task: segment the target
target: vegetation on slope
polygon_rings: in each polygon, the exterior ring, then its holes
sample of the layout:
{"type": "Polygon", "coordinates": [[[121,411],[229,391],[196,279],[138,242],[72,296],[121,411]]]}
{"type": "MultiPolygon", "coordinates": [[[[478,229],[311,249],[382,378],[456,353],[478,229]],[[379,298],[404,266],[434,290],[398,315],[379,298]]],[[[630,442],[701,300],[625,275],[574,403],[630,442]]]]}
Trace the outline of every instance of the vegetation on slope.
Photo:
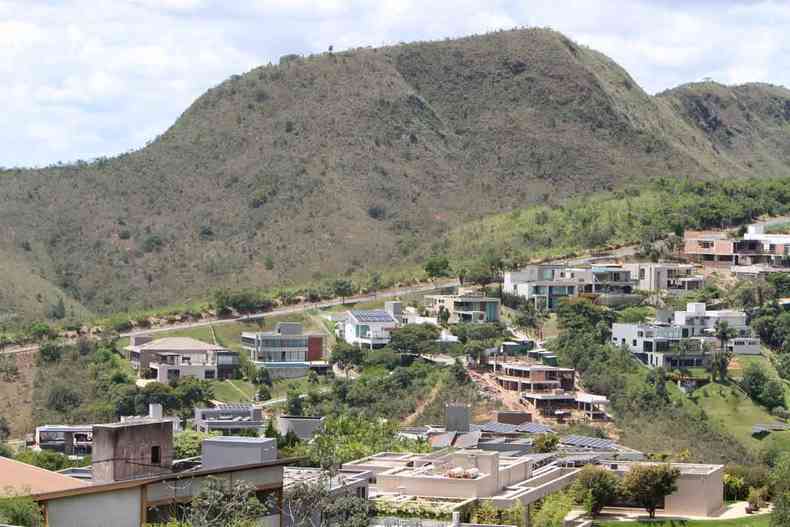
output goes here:
{"type": "Polygon", "coordinates": [[[422,256],[420,247],[458,225],[494,213],[534,203],[555,203],[564,196],[623,187],[624,183],[670,175],[701,176],[787,175],[788,91],[761,85],[732,88],[709,84],[686,87],[655,97],[647,96],[623,70],[607,58],[550,30],[526,29],[460,39],[297,58],[232,77],[199,98],[168,131],[141,150],[114,158],[37,170],[10,169],[0,173],[0,248],[17,271],[0,275],[0,290],[7,290],[12,276],[28,273],[5,308],[23,317],[40,316],[39,306],[20,305],[16,299],[43,296],[47,305],[63,290],[68,303],[102,313],[189,301],[213,288],[316,282],[329,275],[361,273],[397,262],[414,262],[422,256]]]}

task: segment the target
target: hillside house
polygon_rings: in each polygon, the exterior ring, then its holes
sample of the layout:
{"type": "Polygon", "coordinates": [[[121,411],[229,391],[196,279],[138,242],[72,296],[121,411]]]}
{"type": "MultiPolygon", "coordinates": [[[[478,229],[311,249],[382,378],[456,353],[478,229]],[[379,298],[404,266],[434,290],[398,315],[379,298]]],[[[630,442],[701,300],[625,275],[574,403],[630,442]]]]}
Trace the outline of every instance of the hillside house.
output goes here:
{"type": "Polygon", "coordinates": [[[424,300],[429,315],[437,318],[442,310],[446,310],[449,314],[448,324],[463,323],[491,323],[500,321],[500,299],[488,297],[471,292],[462,292],[454,295],[425,295],[424,300]]]}
{"type": "Polygon", "coordinates": [[[704,277],[696,273],[696,266],[690,264],[642,262],[638,263],[626,263],[622,267],[629,271],[631,275],[637,282],[636,288],[643,291],[656,292],[665,292],[672,295],[679,294],[684,294],[694,290],[701,289],[704,285],[704,277]]]}
{"type": "Polygon", "coordinates": [[[508,272],[504,273],[503,291],[535,302],[537,307],[553,310],[557,308],[561,299],[583,295],[604,304],[620,304],[633,302],[636,297],[633,296],[637,283],[628,270],[621,267],[613,266],[572,267],[564,265],[533,265],[517,272],[508,272]]]}
{"type": "Polygon", "coordinates": [[[242,347],[249,351],[251,360],[258,367],[266,367],[273,379],[304,377],[313,369],[323,372],[329,367],[326,358],[326,335],[322,333],[305,333],[302,323],[288,322],[281,322],[276,325],[274,331],[253,333],[247,332],[242,333],[241,338],[242,347]]]}
{"type": "Polygon", "coordinates": [[[765,225],[761,224],[749,225],[743,237],[731,237],[727,231],[685,231],[684,236],[684,253],[688,258],[706,265],[720,266],[739,265],[751,265],[762,264],[783,267],[790,267],[790,235],[784,234],[765,234],[765,225]]]}
{"type": "Polygon", "coordinates": [[[614,323],[612,327],[612,344],[626,347],[648,365],[654,367],[678,368],[704,366],[709,358],[704,352],[704,343],[717,348],[720,344],[715,335],[716,322],[725,322],[738,333],[735,337],[727,342],[727,348],[735,354],[756,355],[761,353],[761,344],[746,322],[746,315],[743,311],[729,310],[708,311],[704,303],[688,303],[686,311],[676,311],[670,320],[639,324],[625,323],[614,323]],[[682,349],[681,341],[688,341],[687,349],[682,349]]]}
{"type": "Polygon", "coordinates": [[[264,431],[265,421],[262,409],[253,405],[241,404],[226,404],[210,408],[195,408],[193,423],[195,430],[206,433],[218,432],[225,436],[231,436],[251,431],[259,434],[264,431]]]}
{"type": "Polygon", "coordinates": [[[142,378],[154,379],[162,383],[167,383],[172,380],[189,376],[205,380],[235,378],[240,364],[238,354],[223,347],[187,337],[170,337],[155,339],[148,335],[136,335],[131,337],[130,344],[125,348],[126,356],[142,378]]]}
{"type": "Polygon", "coordinates": [[[356,310],[348,311],[343,326],[343,338],[350,344],[371,349],[380,348],[390,343],[391,331],[399,327],[399,322],[389,311],[381,309],[373,310],[356,310]]]}

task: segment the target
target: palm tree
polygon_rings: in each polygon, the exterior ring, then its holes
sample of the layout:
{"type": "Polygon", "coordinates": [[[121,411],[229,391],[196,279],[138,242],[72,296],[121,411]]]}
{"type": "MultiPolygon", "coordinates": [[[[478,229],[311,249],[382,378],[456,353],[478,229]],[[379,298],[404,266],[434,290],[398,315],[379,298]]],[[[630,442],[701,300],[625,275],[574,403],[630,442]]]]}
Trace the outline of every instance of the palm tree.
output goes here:
{"type": "Polygon", "coordinates": [[[727,349],[727,342],[737,336],[737,331],[733,328],[725,321],[717,321],[715,327],[716,338],[720,340],[720,349],[718,353],[714,354],[713,361],[714,372],[718,372],[720,381],[724,381],[727,376],[727,371],[729,364],[733,356],[733,352],[727,349]]]}

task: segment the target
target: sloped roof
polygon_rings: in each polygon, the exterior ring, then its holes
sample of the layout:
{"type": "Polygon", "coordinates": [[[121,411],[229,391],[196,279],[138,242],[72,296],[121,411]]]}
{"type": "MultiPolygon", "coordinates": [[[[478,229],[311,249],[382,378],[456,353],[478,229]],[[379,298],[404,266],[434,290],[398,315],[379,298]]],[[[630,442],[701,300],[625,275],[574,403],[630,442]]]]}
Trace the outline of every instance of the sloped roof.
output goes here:
{"type": "Polygon", "coordinates": [[[86,482],[61,474],[0,456],[0,496],[19,494],[23,495],[64,491],[89,486],[86,482]]]}

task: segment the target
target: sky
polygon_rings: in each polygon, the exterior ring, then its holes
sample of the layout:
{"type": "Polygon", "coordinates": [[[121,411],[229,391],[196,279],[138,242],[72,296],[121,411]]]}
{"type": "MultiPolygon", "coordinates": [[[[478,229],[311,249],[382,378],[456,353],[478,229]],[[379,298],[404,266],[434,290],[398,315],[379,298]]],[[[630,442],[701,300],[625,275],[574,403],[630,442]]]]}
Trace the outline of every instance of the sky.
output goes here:
{"type": "Polygon", "coordinates": [[[652,93],[708,77],[728,85],[756,81],[790,85],[790,1],[712,0],[29,0],[0,0],[0,167],[37,166],[117,154],[139,148],[166,130],[197,96],[231,76],[271,62],[288,53],[308,54],[325,51],[331,44],[335,50],[459,36],[515,27],[552,27],[576,41],[605,53],[627,69],[644,90],[652,93]]]}

